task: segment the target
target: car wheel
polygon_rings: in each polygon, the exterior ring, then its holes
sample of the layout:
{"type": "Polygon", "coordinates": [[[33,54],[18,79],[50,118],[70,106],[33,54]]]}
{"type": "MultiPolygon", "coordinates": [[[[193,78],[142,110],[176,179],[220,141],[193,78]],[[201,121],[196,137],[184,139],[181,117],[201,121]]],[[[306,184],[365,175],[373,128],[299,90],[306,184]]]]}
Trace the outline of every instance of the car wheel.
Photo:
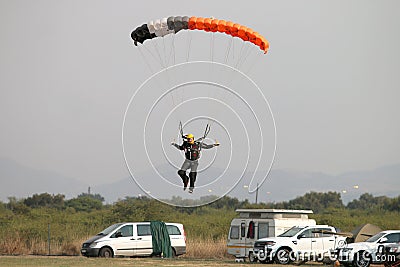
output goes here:
{"type": "Polygon", "coordinates": [[[281,264],[288,264],[292,261],[291,258],[292,251],[286,248],[282,248],[278,250],[275,256],[275,259],[276,263],[281,264]]]}
{"type": "Polygon", "coordinates": [[[107,247],[103,248],[102,248],[99,253],[99,256],[102,257],[107,258],[111,258],[113,257],[113,253],[111,249],[107,247]]]}
{"type": "Polygon", "coordinates": [[[353,266],[358,267],[369,267],[371,263],[372,259],[370,254],[368,252],[364,251],[361,251],[357,253],[356,252],[355,257],[353,262],[353,266]]]}
{"type": "Polygon", "coordinates": [[[250,262],[257,262],[258,259],[257,258],[252,252],[249,252],[249,257],[248,255],[249,261],[250,262]]]}

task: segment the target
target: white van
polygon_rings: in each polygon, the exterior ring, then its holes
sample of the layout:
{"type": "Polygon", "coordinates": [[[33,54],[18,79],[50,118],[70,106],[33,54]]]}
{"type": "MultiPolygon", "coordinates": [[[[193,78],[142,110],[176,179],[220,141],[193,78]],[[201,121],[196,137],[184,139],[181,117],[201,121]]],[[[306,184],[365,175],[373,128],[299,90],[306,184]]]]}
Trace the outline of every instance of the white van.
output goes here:
{"type": "MultiPolygon", "coordinates": [[[[89,257],[104,257],[127,256],[150,256],[153,254],[152,243],[152,237],[150,227],[150,222],[129,222],[127,223],[119,223],[112,225],[100,232],[100,233],[84,242],[81,249],[81,255],[89,257]]],[[[178,223],[165,223],[169,234],[173,252],[173,256],[178,256],[186,253],[186,237],[183,225],[178,223]]]]}
{"type": "Polygon", "coordinates": [[[231,222],[230,230],[229,230],[227,247],[228,249],[228,254],[234,255],[237,259],[243,259],[248,257],[250,261],[254,261],[258,260],[254,257],[253,250],[254,242],[258,239],[268,237],[274,237],[281,234],[295,225],[301,226],[316,225],[316,220],[308,218],[308,214],[313,214],[312,210],[296,210],[274,209],[238,209],[235,211],[239,213],[238,218],[234,218],[231,222]]]}

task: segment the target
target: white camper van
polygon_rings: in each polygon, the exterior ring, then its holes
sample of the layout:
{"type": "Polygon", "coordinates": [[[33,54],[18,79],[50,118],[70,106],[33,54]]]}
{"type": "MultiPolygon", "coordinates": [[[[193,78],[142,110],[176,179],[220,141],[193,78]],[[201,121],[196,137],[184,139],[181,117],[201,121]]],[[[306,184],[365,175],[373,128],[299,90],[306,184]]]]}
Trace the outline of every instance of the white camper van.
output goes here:
{"type": "Polygon", "coordinates": [[[296,210],[274,209],[237,209],[238,214],[240,215],[232,220],[228,236],[227,249],[228,247],[228,254],[234,255],[236,258],[243,259],[248,257],[251,262],[255,260],[253,253],[253,247],[255,240],[267,237],[273,237],[283,233],[284,232],[294,226],[307,226],[316,225],[316,220],[308,218],[308,214],[312,214],[312,210],[296,210]]]}

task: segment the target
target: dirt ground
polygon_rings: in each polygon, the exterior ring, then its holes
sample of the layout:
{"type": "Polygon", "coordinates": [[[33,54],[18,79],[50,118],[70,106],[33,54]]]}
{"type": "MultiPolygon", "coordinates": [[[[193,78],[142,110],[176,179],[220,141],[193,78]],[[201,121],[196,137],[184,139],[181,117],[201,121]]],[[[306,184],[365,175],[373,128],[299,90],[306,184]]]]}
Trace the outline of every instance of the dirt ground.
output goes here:
{"type": "MultiPolygon", "coordinates": [[[[215,267],[216,266],[236,267],[247,266],[282,267],[282,265],[253,263],[245,262],[238,263],[233,260],[196,259],[187,259],[183,258],[171,259],[149,258],[113,258],[109,259],[101,258],[88,258],[80,256],[0,256],[0,266],[5,266],[9,267],[18,266],[41,266],[39,267],[47,266],[52,267],[56,266],[69,267],[79,267],[83,266],[88,267],[117,266],[154,266],[167,267],[178,266],[182,267],[191,266],[198,266],[202,267],[209,266],[215,267]]],[[[312,267],[325,266],[319,263],[308,263],[301,266],[314,266],[312,267]]]]}

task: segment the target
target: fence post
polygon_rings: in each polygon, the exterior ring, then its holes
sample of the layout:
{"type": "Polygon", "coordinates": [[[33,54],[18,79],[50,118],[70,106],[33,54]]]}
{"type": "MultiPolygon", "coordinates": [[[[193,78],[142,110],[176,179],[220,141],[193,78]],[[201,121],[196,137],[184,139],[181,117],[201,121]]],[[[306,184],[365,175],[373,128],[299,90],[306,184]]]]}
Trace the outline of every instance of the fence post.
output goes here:
{"type": "Polygon", "coordinates": [[[50,257],[50,251],[51,253],[50,248],[50,223],[48,223],[48,254],[50,257]]]}

